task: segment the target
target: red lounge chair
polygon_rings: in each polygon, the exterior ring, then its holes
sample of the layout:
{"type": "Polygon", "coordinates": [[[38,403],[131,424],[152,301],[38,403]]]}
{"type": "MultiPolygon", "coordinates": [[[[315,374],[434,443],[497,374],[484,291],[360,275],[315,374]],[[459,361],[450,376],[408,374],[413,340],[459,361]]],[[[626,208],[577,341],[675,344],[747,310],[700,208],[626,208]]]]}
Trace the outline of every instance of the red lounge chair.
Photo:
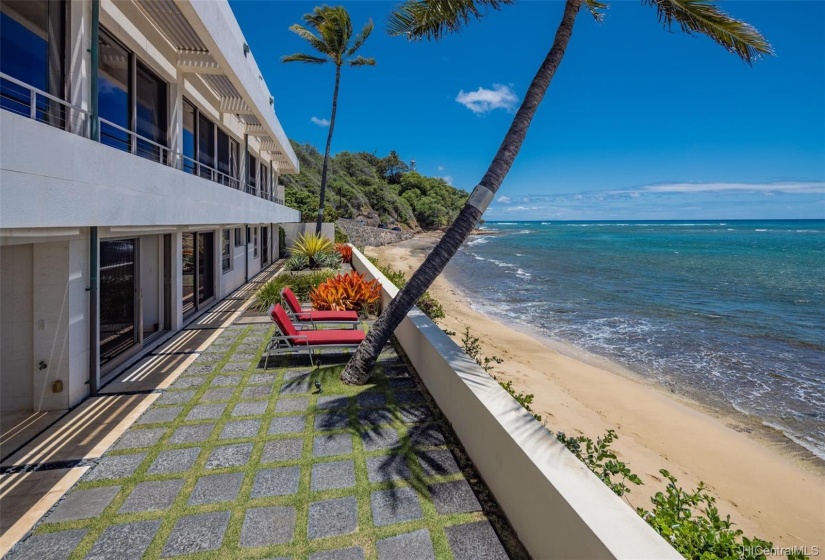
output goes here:
{"type": "Polygon", "coordinates": [[[282,289],[281,294],[281,298],[285,303],[284,308],[287,314],[293,321],[297,321],[303,323],[323,323],[350,324],[355,328],[360,321],[356,311],[317,311],[309,309],[304,309],[292,290],[287,286],[282,289]]]}
{"type": "Polygon", "coordinates": [[[283,307],[279,304],[275,304],[270,309],[270,316],[277,326],[279,333],[273,336],[266,348],[265,370],[268,366],[268,361],[271,354],[295,353],[309,353],[311,365],[314,368],[313,351],[320,349],[355,349],[364,339],[365,335],[363,331],[355,329],[337,330],[330,329],[320,330],[298,330],[289,318],[283,307]]]}

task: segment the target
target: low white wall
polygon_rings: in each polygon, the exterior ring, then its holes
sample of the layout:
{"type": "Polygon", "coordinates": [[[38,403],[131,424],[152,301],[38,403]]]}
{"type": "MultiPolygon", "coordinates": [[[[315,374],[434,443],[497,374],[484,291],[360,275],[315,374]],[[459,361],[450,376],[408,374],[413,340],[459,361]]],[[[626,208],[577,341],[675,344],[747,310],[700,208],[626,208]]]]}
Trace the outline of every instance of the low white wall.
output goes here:
{"type": "MultiPolygon", "coordinates": [[[[297,237],[303,234],[315,232],[316,224],[314,223],[284,223],[280,225],[285,230],[285,243],[287,251],[288,252],[297,237]]],[[[321,234],[333,241],[335,239],[333,223],[322,223],[322,227],[321,234]]]]}
{"type": "MultiPolygon", "coordinates": [[[[485,372],[449,337],[415,307],[396,329],[395,334],[429,392],[449,421],[480,474],[500,504],[521,541],[534,559],[588,559],[605,558],[673,560],[682,558],[629,507],[579,461],[485,372]]],[[[353,268],[370,278],[378,278],[382,285],[384,307],[399,291],[357,249],[353,248],[353,268]]]]}

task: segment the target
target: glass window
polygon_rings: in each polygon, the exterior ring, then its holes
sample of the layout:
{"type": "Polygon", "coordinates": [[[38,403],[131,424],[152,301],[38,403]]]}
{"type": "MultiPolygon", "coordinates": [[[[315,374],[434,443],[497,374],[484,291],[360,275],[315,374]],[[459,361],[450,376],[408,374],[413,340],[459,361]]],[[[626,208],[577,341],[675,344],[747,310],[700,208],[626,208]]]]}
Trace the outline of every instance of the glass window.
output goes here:
{"type": "Polygon", "coordinates": [[[242,228],[238,227],[240,228],[235,228],[235,239],[234,243],[235,247],[238,247],[243,245],[243,233],[242,228]]]}
{"type": "Polygon", "coordinates": [[[222,270],[225,272],[231,270],[232,266],[231,251],[231,246],[230,239],[231,237],[229,228],[222,231],[222,270]]]}
{"type": "MultiPolygon", "coordinates": [[[[0,4],[0,71],[10,76],[61,99],[64,95],[63,69],[64,65],[64,29],[65,9],[63,1],[29,0],[3,0],[0,4]]],[[[27,89],[3,79],[0,83],[0,108],[28,116],[31,112],[30,95],[27,89]]],[[[37,119],[52,124],[62,124],[62,105],[39,98],[37,102],[37,119]]]]}
{"type": "Polygon", "coordinates": [[[99,85],[98,100],[100,117],[109,123],[101,122],[100,134],[102,143],[120,149],[127,151],[131,149],[130,137],[128,133],[118,128],[131,129],[129,85],[130,63],[130,55],[127,50],[118,44],[108,33],[101,31],[99,35],[99,62],[98,73],[99,85]]]}
{"type": "Polygon", "coordinates": [[[239,163],[238,159],[239,149],[239,144],[234,139],[230,138],[229,143],[230,171],[230,176],[235,180],[231,186],[234,188],[239,188],[239,163]]]}
{"type": "Polygon", "coordinates": [[[215,169],[215,125],[201,113],[199,113],[197,138],[198,136],[198,162],[209,169],[201,168],[200,176],[207,178],[212,178],[212,173],[211,169],[215,169]]]}
{"type": "MultiPolygon", "coordinates": [[[[136,72],[136,123],[135,130],[137,134],[162,146],[167,146],[166,84],[138,62],[136,72]]],[[[165,163],[165,151],[150,143],[140,140],[137,143],[137,153],[143,157],[165,163]]]]}
{"type": "Polygon", "coordinates": [[[257,170],[257,158],[249,153],[248,179],[249,188],[248,192],[255,192],[257,189],[257,182],[256,178],[257,170]]]}
{"type": "Polygon", "coordinates": [[[222,130],[218,127],[217,134],[217,170],[224,175],[219,176],[219,181],[223,184],[228,184],[228,179],[230,175],[230,151],[229,136],[222,130]]]}
{"type": "Polygon", "coordinates": [[[259,228],[256,227],[251,229],[253,229],[253,258],[257,258],[259,253],[258,236],[259,228]]]}
{"type": "Polygon", "coordinates": [[[261,188],[261,192],[268,193],[268,181],[267,168],[265,162],[261,160],[260,165],[260,169],[259,173],[261,188]]]}
{"type": "Polygon", "coordinates": [[[184,98],[183,103],[183,152],[184,157],[183,166],[183,170],[189,173],[196,173],[196,154],[195,150],[196,142],[196,108],[184,98]]]}

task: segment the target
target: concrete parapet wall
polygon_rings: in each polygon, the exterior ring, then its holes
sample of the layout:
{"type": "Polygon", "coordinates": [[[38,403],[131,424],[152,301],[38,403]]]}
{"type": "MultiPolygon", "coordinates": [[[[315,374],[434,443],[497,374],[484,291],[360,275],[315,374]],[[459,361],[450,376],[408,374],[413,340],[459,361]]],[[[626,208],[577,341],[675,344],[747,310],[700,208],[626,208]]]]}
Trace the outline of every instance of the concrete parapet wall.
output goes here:
{"type": "MultiPolygon", "coordinates": [[[[483,479],[493,493],[528,552],[537,560],[554,559],[591,559],[604,558],[674,560],[682,558],[679,554],[561,444],[484,371],[449,337],[415,307],[396,329],[395,335],[430,393],[451,424],[483,479]]],[[[378,278],[382,285],[382,303],[385,307],[399,291],[359,251],[353,250],[353,268],[370,278],[378,278]]]]}

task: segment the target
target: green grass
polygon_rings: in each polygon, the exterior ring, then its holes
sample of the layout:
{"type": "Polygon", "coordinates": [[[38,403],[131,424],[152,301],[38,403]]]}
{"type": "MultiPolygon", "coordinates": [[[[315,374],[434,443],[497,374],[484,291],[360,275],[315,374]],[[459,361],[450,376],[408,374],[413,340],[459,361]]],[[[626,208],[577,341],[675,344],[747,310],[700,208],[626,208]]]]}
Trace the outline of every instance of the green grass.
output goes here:
{"type": "Polygon", "coordinates": [[[316,551],[361,546],[367,559],[377,559],[376,541],[387,537],[428,528],[438,560],[452,559],[444,530],[445,526],[490,519],[512,558],[527,557],[523,549],[461,448],[453,433],[430,401],[436,420],[463,472],[447,476],[425,477],[407,439],[408,426],[399,421],[388,381],[380,367],[369,384],[357,387],[342,384],[338,378],[343,365],[324,366],[313,370],[311,380],[321,380],[323,388],[322,394],[278,395],[285,371],[298,367],[285,365],[283,358],[278,359],[278,367],[267,370],[277,376],[263,416],[232,417],[231,413],[253,374],[263,372],[256,368],[272,329],[263,333],[262,327],[233,327],[220,337],[221,341],[240,333],[224,353],[203,355],[194,365],[201,365],[214,356],[215,372],[206,375],[204,383],[195,389],[196,395],[183,405],[183,409],[174,422],[136,426],[132,429],[168,428],[161,439],[152,447],[108,452],[113,456],[147,451],[147,456],[133,475],[122,479],[78,483],[74,489],[84,489],[121,484],[121,490],[99,518],[38,525],[36,534],[82,528],[89,530],[72,555],[72,559],[83,559],[108,525],[155,519],[161,520],[161,525],[146,553],[145,558],[158,558],[176,521],[181,517],[206,512],[231,511],[230,521],[220,549],[191,555],[185,558],[251,559],[284,556],[301,559],[316,551]],[[385,408],[393,412],[396,418],[391,426],[399,432],[402,444],[397,449],[366,452],[359,436],[356,401],[351,397],[347,410],[351,421],[348,429],[324,430],[324,434],[347,433],[352,436],[353,454],[314,459],[312,455],[317,400],[319,396],[338,395],[356,396],[365,391],[385,392],[389,404],[385,408]],[[239,541],[245,512],[249,507],[293,506],[297,512],[294,538],[290,543],[254,549],[240,548],[239,541]],[[314,540],[306,538],[309,503],[343,496],[355,496],[358,503],[358,529],[352,534],[314,540]],[[371,491],[412,485],[418,495],[423,513],[423,519],[380,527],[373,527],[370,497],[371,491]],[[118,515],[118,509],[139,482],[185,478],[184,486],[168,510],[118,515]],[[428,484],[459,479],[467,476],[485,511],[451,515],[439,515],[430,499],[428,484]],[[245,474],[239,494],[234,501],[195,506],[187,505],[188,498],[200,476],[238,472],[245,474]],[[219,420],[184,422],[186,416],[209,388],[209,383],[216,375],[242,375],[241,380],[227,402],[219,420]],[[250,499],[255,473],[259,468],[302,466],[298,493],[293,495],[250,499]],[[310,487],[311,464],[352,458],[355,466],[356,487],[313,492],[310,487]],[[387,455],[392,452],[404,453],[412,474],[412,479],[376,484],[368,483],[365,457],[387,455]],[[200,447],[201,451],[194,466],[183,473],[147,474],[147,469],[163,450],[200,447]],[[246,466],[205,470],[205,464],[213,448],[223,445],[252,442],[254,448],[246,466]],[[303,437],[303,454],[299,460],[261,465],[260,460],[266,441],[303,437]],[[169,440],[179,426],[212,423],[216,425],[207,441],[185,444],[170,444],[169,440]],[[261,419],[260,428],[255,438],[218,440],[223,427],[229,420],[261,419]],[[302,434],[267,435],[270,421],[277,416],[307,415],[307,431],[302,434]],[[230,357],[248,339],[257,343],[253,365],[246,372],[220,372],[230,357]],[[309,406],[305,412],[275,412],[275,404],[280,398],[309,397],[309,406]]]}

